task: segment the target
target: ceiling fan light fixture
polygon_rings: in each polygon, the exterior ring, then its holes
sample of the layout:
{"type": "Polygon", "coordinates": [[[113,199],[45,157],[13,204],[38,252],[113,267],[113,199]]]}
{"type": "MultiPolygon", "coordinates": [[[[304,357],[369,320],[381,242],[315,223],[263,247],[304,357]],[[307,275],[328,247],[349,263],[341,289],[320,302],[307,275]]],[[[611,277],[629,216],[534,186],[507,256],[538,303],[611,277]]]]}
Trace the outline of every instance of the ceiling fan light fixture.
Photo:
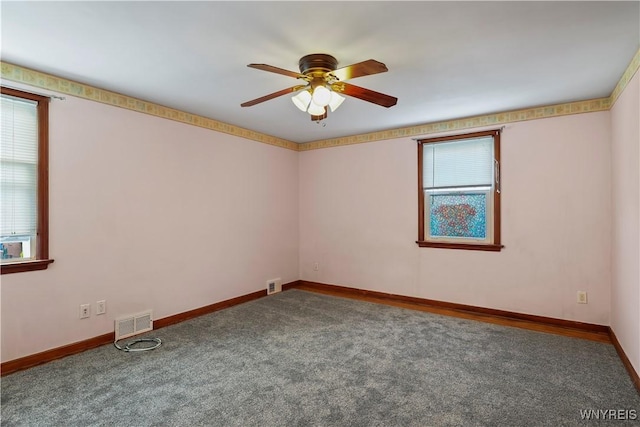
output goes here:
{"type": "Polygon", "coordinates": [[[331,94],[329,104],[328,104],[332,112],[334,112],[342,103],[345,99],[346,98],[340,95],[336,92],[331,90],[331,94]]]}
{"type": "Polygon", "coordinates": [[[319,122],[327,117],[329,109],[333,112],[340,106],[345,99],[342,94],[360,99],[387,108],[394,106],[397,102],[397,98],[343,82],[346,80],[384,72],[388,71],[386,65],[378,61],[371,59],[337,69],[338,61],[331,55],[319,53],[307,55],[301,58],[298,65],[301,72],[295,72],[265,64],[253,63],[248,65],[248,67],[283,75],[305,81],[304,85],[298,85],[277,91],[261,97],[240,104],[241,107],[249,107],[285,95],[295,93],[292,97],[292,101],[297,108],[308,113],[313,121],[319,122]]]}
{"type": "Polygon", "coordinates": [[[324,113],[321,115],[311,115],[311,121],[317,122],[318,123],[322,120],[326,118],[327,118],[327,111],[325,106],[324,108],[324,113]]]}
{"type": "Polygon", "coordinates": [[[304,112],[306,111],[310,104],[312,99],[311,93],[307,90],[304,90],[292,97],[292,101],[297,108],[304,112]]]}
{"type": "Polygon", "coordinates": [[[321,107],[325,107],[329,104],[331,97],[331,92],[328,88],[323,85],[319,85],[314,88],[312,98],[313,103],[321,107]]]}
{"type": "Polygon", "coordinates": [[[311,102],[307,111],[310,115],[315,116],[317,116],[324,115],[325,111],[325,107],[323,106],[317,105],[316,103],[312,102],[311,102]]]}

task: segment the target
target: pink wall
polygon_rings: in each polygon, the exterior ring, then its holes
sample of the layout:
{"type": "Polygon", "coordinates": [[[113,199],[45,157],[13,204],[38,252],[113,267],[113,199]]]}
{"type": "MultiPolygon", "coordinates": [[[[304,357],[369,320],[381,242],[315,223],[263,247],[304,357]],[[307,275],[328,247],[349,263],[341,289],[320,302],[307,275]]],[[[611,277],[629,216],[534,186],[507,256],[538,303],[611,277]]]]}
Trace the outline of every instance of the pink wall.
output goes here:
{"type": "Polygon", "coordinates": [[[636,371],[640,373],[640,147],[640,76],[637,72],[611,110],[612,136],[612,188],[613,209],[612,254],[611,326],[636,371]]]}
{"type": "Polygon", "coordinates": [[[298,153],[240,138],[68,96],[66,101],[53,101],[51,105],[50,153],[50,254],[56,260],[47,271],[2,275],[2,362],[114,331],[114,317],[152,308],[157,319],[263,289],[269,279],[281,277],[285,283],[298,279],[298,153]],[[91,303],[94,311],[97,300],[107,299],[107,314],[79,320],[78,313],[80,303],[91,303]]]}
{"type": "Polygon", "coordinates": [[[310,151],[300,153],[300,279],[365,289],[606,325],[609,321],[610,291],[610,184],[610,128],[609,111],[514,123],[507,126],[502,137],[502,235],[505,248],[501,253],[423,248],[417,246],[417,176],[416,143],[410,139],[400,139],[310,151]],[[576,304],[577,290],[588,291],[589,304],[576,304]],[[318,262],[318,272],[312,268],[318,262]]]}
{"type": "Polygon", "coordinates": [[[505,249],[499,253],[417,248],[417,185],[416,142],[407,138],[297,153],[248,140],[71,97],[51,103],[50,252],[56,262],[46,271],[1,276],[2,362],[113,331],[114,317],[152,308],[157,319],[265,288],[265,280],[281,276],[284,283],[300,279],[606,325],[611,324],[637,371],[640,367],[640,283],[639,256],[640,155],[638,147],[638,79],[637,75],[610,112],[592,113],[508,124],[502,136],[503,217],[502,230],[505,249]],[[107,299],[107,315],[78,320],[78,305],[107,299]],[[577,290],[589,291],[589,305],[576,304],[577,290]]]}

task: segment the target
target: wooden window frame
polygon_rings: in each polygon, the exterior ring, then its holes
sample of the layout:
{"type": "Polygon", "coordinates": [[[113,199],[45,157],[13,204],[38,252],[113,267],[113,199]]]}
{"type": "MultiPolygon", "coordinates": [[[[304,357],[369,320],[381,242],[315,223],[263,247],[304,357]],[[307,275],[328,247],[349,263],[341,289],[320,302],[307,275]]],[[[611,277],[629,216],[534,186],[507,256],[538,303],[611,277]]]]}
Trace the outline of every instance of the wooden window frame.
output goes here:
{"type": "Polygon", "coordinates": [[[488,136],[492,136],[494,143],[494,157],[499,169],[501,165],[500,150],[500,137],[501,129],[493,129],[489,130],[431,138],[417,139],[418,153],[418,238],[416,242],[419,247],[489,251],[499,252],[504,247],[501,243],[501,198],[500,183],[494,183],[492,191],[493,191],[493,242],[490,244],[478,243],[467,243],[441,242],[425,240],[425,205],[423,185],[423,145],[447,141],[469,139],[488,136]]]}
{"type": "Polygon", "coordinates": [[[48,97],[6,87],[0,87],[1,94],[38,102],[37,103],[38,133],[38,167],[37,190],[37,221],[36,244],[36,259],[4,263],[0,265],[0,274],[7,274],[47,269],[54,260],[49,258],[49,199],[48,195],[49,179],[49,106],[50,98],[48,97]]]}

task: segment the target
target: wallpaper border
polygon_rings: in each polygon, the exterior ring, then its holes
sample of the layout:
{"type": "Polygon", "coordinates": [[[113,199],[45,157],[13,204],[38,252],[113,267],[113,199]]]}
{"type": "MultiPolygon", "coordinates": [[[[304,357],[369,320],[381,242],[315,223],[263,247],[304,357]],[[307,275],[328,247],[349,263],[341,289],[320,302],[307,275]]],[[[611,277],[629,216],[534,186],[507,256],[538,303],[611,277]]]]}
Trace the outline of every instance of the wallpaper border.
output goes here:
{"type": "Polygon", "coordinates": [[[122,108],[220,132],[295,151],[305,151],[407,137],[413,137],[451,131],[531,120],[592,112],[607,111],[612,107],[640,67],[640,48],[634,56],[609,97],[600,98],[546,106],[542,106],[423,124],[337,138],[314,141],[300,144],[273,136],[157,104],[59,77],[1,61],[1,78],[12,81],[122,108]]]}
{"type": "Polygon", "coordinates": [[[95,87],[5,62],[1,62],[1,78],[12,81],[55,92],[93,101],[187,124],[204,128],[292,150],[299,151],[297,143],[212,119],[202,116],[167,107],[125,95],[95,87]]]}
{"type": "Polygon", "coordinates": [[[610,96],[606,97],[547,106],[534,107],[503,112],[437,122],[350,136],[309,142],[300,144],[299,151],[304,151],[385,140],[404,137],[413,137],[451,131],[530,120],[555,117],[567,115],[610,110],[629,83],[640,67],[640,49],[638,49],[616,85],[610,96]]]}
{"type": "Polygon", "coordinates": [[[631,61],[629,65],[624,72],[610,96],[612,108],[615,103],[620,95],[624,90],[640,67],[640,48],[634,56],[631,61]]]}
{"type": "Polygon", "coordinates": [[[608,97],[583,101],[523,109],[458,119],[431,123],[370,133],[304,143],[300,144],[299,151],[304,151],[385,140],[406,137],[414,137],[437,133],[504,124],[522,121],[601,111],[606,111],[610,109],[610,101],[608,97]]]}

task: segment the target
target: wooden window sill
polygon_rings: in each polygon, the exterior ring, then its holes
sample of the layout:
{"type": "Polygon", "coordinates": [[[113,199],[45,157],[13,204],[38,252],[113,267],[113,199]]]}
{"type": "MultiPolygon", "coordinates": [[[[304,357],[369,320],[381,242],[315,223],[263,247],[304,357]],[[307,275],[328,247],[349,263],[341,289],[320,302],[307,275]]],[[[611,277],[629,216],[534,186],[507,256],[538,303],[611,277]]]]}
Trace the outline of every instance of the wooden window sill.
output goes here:
{"type": "Polygon", "coordinates": [[[0,265],[0,274],[8,274],[24,272],[40,270],[44,270],[48,268],[49,264],[53,263],[55,261],[52,259],[45,259],[41,260],[36,260],[22,261],[13,263],[3,264],[0,265]]]}
{"type": "Polygon", "coordinates": [[[419,247],[426,247],[448,249],[458,249],[469,250],[490,251],[497,252],[501,251],[504,246],[499,244],[484,244],[462,243],[434,242],[430,241],[415,241],[419,247]]]}

